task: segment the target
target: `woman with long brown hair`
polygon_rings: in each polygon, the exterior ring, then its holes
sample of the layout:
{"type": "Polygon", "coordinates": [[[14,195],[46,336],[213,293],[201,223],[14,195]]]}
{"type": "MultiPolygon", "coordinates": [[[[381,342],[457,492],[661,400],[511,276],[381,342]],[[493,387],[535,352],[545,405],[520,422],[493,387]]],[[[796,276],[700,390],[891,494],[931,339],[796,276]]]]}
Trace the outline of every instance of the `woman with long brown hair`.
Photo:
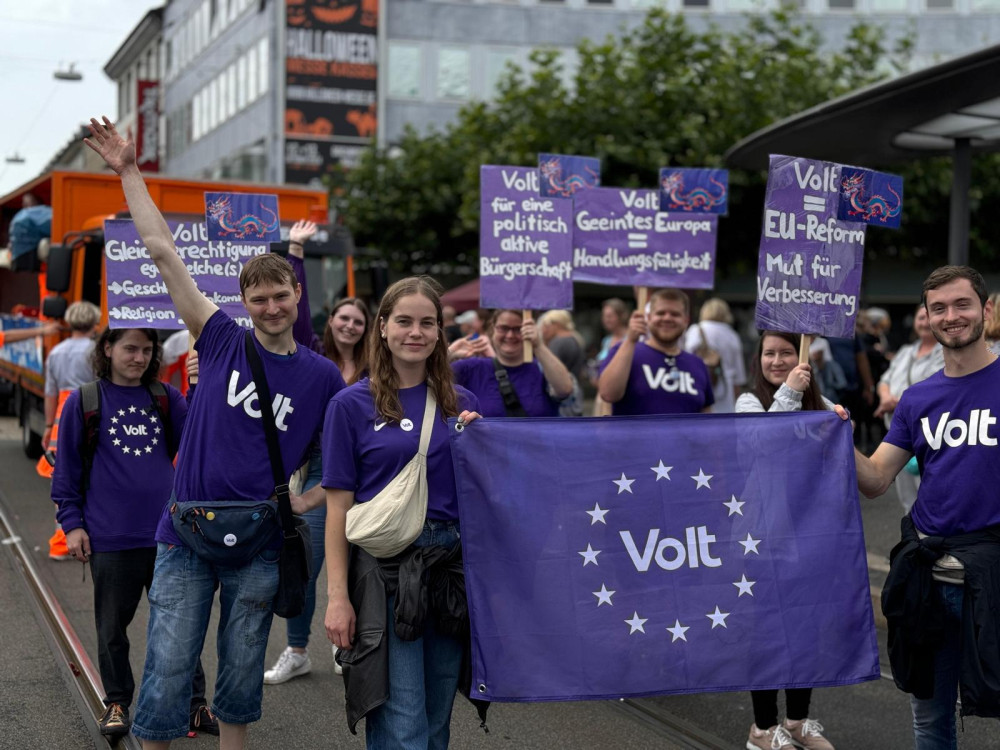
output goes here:
{"type": "Polygon", "coordinates": [[[403,571],[419,565],[424,574],[417,579],[444,578],[450,586],[465,587],[460,568],[458,504],[446,418],[457,416],[462,423],[478,418],[476,397],[453,383],[443,325],[439,285],[427,277],[409,277],[390,286],[382,300],[369,339],[369,376],[343,390],[328,406],[323,435],[323,484],[327,493],[326,548],[329,602],[324,625],[346,673],[348,722],[352,728],[364,715],[368,748],[444,748],[448,746],[450,717],[465,650],[463,637],[441,623],[463,626],[468,619],[465,609],[418,612],[411,597],[404,595],[403,571]],[[426,456],[427,508],[423,530],[412,544],[391,559],[376,559],[357,544],[351,548],[349,562],[345,527],[347,510],[376,497],[417,454],[426,409],[433,413],[426,456]],[[409,626],[412,639],[405,640],[397,634],[409,626]]]}
{"type": "MultiPolygon", "coordinates": [[[[800,337],[796,334],[767,330],[761,333],[752,365],[752,385],[750,391],[741,395],[736,402],[736,413],[770,412],[791,412],[803,410],[832,410],[834,405],[822,396],[809,364],[799,364],[798,356],[800,337]]],[[[777,690],[751,690],[754,719],[746,745],[749,750],[754,748],[792,750],[797,747],[809,747],[818,750],[833,750],[833,746],[822,736],[822,726],[808,716],[812,688],[786,689],[786,717],[782,723],[778,722],[777,690]]]]}

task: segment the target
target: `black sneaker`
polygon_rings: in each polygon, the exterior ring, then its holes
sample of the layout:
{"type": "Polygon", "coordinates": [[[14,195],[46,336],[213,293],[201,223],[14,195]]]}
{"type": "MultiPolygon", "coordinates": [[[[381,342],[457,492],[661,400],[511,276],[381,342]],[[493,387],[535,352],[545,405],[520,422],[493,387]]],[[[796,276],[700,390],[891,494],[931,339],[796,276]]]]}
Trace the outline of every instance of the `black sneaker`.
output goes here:
{"type": "Polygon", "coordinates": [[[127,708],[117,703],[111,703],[105,710],[99,720],[99,725],[100,733],[105,736],[116,737],[120,737],[128,734],[130,730],[130,721],[127,708]]]}
{"type": "Polygon", "coordinates": [[[216,736],[219,736],[219,726],[217,720],[206,705],[202,705],[192,711],[190,717],[189,730],[192,732],[199,732],[216,736]]]}

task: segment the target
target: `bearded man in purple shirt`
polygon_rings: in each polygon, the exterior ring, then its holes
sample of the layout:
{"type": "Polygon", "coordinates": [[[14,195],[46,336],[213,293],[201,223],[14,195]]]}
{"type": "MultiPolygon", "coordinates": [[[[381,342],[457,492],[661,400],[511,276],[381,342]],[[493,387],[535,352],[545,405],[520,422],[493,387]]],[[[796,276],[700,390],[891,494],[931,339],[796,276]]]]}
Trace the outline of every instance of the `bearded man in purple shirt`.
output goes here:
{"type": "Polygon", "coordinates": [[[932,334],[943,345],[944,369],[907,389],[898,402],[888,434],[869,459],[855,450],[858,486],[868,498],[882,495],[914,454],[923,478],[914,504],[902,523],[902,540],[891,552],[891,563],[881,602],[889,627],[889,655],[896,684],[910,695],[916,749],[957,748],[955,710],[960,685],[962,715],[1000,716],[1000,696],[995,677],[1000,670],[997,618],[1000,598],[1000,495],[1000,462],[997,421],[1000,410],[1000,363],[984,342],[984,322],[993,312],[983,276],[968,266],[946,266],[934,271],[923,284],[923,300],[932,334]]]}
{"type": "Polygon", "coordinates": [[[714,399],[709,372],[700,358],[682,350],[681,339],[690,322],[690,303],[686,293],[676,289],[660,289],[650,294],[648,314],[640,310],[633,311],[625,338],[610,350],[602,365],[598,385],[600,398],[611,404],[613,416],[629,415],[695,413],[709,411],[714,399]]]}
{"type": "MultiPolygon", "coordinates": [[[[187,735],[191,676],[207,630],[217,586],[219,590],[218,674],[211,710],[219,722],[221,748],[244,748],[248,724],[260,719],[265,653],[277,589],[281,534],[274,528],[274,540],[245,564],[220,565],[200,557],[176,535],[167,506],[159,520],[156,535],[158,546],[153,583],[148,595],[151,606],[145,669],[132,729],[147,750],[165,750],[173,739],[187,735]]],[[[202,501],[212,505],[273,499],[275,489],[258,395],[245,348],[245,332],[200,292],[176,249],[171,232],[149,194],[137,165],[134,142],[120,135],[106,117],[102,123],[91,119],[91,138],[85,140],[120,177],[135,225],[169,292],[173,304],[197,342],[200,372],[197,397],[192,401],[179,453],[173,493],[177,501],[202,501]]],[[[249,259],[240,275],[241,299],[253,323],[252,345],[256,348],[272,398],[283,477],[287,477],[306,460],[319,439],[326,403],[345,384],[333,362],[296,343],[292,332],[301,290],[290,265],[278,256],[269,254],[249,259]]],[[[323,489],[317,485],[313,498],[291,496],[294,513],[323,502],[323,489]]]]}

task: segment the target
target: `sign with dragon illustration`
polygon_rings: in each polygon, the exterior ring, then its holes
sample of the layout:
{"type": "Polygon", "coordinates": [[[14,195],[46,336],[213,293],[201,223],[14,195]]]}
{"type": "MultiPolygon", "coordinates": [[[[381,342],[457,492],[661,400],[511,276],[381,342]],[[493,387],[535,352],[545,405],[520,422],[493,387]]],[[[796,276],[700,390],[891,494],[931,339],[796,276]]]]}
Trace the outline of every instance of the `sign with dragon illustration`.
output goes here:
{"type": "Polygon", "coordinates": [[[252,243],[263,242],[277,242],[281,239],[277,196],[273,194],[221,193],[205,192],[206,220],[209,239],[215,241],[223,240],[252,243]]]}
{"type": "Polygon", "coordinates": [[[728,170],[720,169],[700,169],[669,167],[660,169],[660,192],[659,207],[661,211],[700,214],[704,213],[726,215],[728,210],[728,170]]]}
{"type": "Polygon", "coordinates": [[[482,306],[494,308],[526,309],[573,308],[572,224],[573,202],[569,200],[539,196],[539,171],[527,167],[483,165],[480,169],[481,218],[480,231],[480,298],[482,306]]]}
{"type": "Polygon", "coordinates": [[[340,166],[355,166],[363,150],[376,136],[377,119],[378,46],[377,41],[378,0],[286,0],[285,151],[285,182],[299,184],[317,183],[340,166]]]}
{"type": "MultiPolygon", "coordinates": [[[[173,305],[161,276],[131,220],[106,220],[104,227],[109,324],[111,328],[140,327],[175,330],[185,325],[173,305]]],[[[239,276],[246,261],[253,257],[269,252],[270,246],[266,240],[254,241],[210,238],[206,223],[200,220],[180,221],[168,219],[167,224],[172,235],[179,255],[202,293],[240,324],[249,327],[252,323],[240,299],[239,276]]]]}
{"type": "Polygon", "coordinates": [[[759,329],[771,329],[803,334],[852,338],[854,334],[861,284],[866,224],[859,216],[848,221],[838,217],[844,168],[839,164],[780,155],[771,155],[764,209],[757,278],[756,324],[759,329]]]}
{"type": "Polygon", "coordinates": [[[870,225],[892,228],[899,228],[902,211],[903,193],[903,178],[893,174],[877,172],[856,167],[842,166],[840,176],[840,197],[838,218],[850,221],[862,221],[870,225]]]}
{"type": "Polygon", "coordinates": [[[663,212],[659,211],[660,199],[657,190],[625,188],[596,188],[578,192],[574,197],[573,262],[575,280],[602,284],[707,289],[713,288],[718,220],[717,215],[700,213],[696,215],[681,211],[663,212]]]}
{"type": "Polygon", "coordinates": [[[539,191],[543,197],[564,198],[571,198],[580,191],[600,186],[600,160],[593,157],[574,156],[540,153],[538,157],[539,191]]]}

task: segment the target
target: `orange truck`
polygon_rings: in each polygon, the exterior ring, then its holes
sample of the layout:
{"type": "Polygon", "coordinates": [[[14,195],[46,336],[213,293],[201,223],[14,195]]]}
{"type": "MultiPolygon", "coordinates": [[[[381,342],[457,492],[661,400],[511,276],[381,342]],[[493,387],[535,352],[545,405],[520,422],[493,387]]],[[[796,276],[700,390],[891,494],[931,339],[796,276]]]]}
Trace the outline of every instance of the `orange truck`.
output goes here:
{"type": "MultiPolygon", "coordinates": [[[[69,303],[83,299],[101,306],[104,325],[107,321],[107,301],[103,228],[104,219],[127,216],[127,206],[118,176],[109,172],[52,171],[0,198],[0,248],[9,244],[8,230],[12,219],[24,204],[24,197],[30,193],[40,203],[52,207],[50,247],[40,271],[14,271],[0,267],[0,317],[11,319],[11,313],[51,320],[61,320],[69,303]]],[[[281,221],[286,224],[306,217],[322,224],[328,216],[328,196],[326,191],[286,185],[278,186],[229,182],[207,182],[147,175],[146,180],[152,198],[166,217],[204,215],[204,192],[240,192],[277,194],[281,221]]],[[[67,334],[55,334],[43,340],[42,359],[5,357],[0,349],[0,407],[18,416],[24,450],[33,459],[42,453],[41,437],[45,429],[44,402],[44,355],[67,334]]]]}

